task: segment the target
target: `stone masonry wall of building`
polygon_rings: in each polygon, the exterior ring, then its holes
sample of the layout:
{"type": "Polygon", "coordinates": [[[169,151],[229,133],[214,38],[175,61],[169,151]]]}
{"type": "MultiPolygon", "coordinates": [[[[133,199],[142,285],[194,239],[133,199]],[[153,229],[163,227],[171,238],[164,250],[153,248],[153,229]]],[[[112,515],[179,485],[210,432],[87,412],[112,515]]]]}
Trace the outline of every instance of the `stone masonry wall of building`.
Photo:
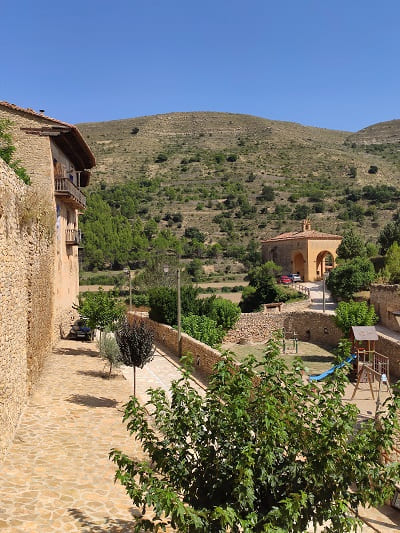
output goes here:
{"type": "MultiPolygon", "coordinates": [[[[31,179],[32,184],[43,200],[52,205],[54,213],[56,212],[53,160],[50,137],[27,133],[26,128],[34,128],[55,124],[45,117],[33,116],[18,110],[11,110],[0,105],[0,120],[5,119],[11,122],[10,130],[16,150],[16,157],[21,161],[21,165],[25,167],[31,179]]],[[[78,318],[78,314],[72,307],[77,301],[79,290],[79,271],[77,247],[65,246],[65,232],[66,228],[65,221],[67,217],[67,206],[59,199],[61,211],[60,223],[57,223],[57,233],[55,242],[56,250],[54,257],[55,264],[52,268],[54,273],[54,282],[52,286],[55,292],[54,307],[54,318],[52,328],[54,342],[61,336],[67,335],[73,322],[78,318]]],[[[69,160],[61,151],[56,156],[65,163],[69,160]]],[[[77,216],[76,210],[72,210],[71,217],[75,220],[77,216]]],[[[41,269],[37,266],[32,265],[33,269],[41,269]]]]}
{"type": "Polygon", "coordinates": [[[0,428],[0,460],[4,455],[7,448],[12,440],[20,415],[25,405],[30,391],[40,372],[45,357],[51,345],[52,329],[54,248],[51,234],[35,222],[32,206],[27,204],[31,198],[32,188],[24,185],[7,165],[0,158],[0,428]]]}
{"type": "Polygon", "coordinates": [[[400,331],[400,327],[395,318],[395,312],[400,312],[400,285],[371,284],[370,293],[370,302],[374,307],[380,319],[380,324],[394,331],[400,331]]]}

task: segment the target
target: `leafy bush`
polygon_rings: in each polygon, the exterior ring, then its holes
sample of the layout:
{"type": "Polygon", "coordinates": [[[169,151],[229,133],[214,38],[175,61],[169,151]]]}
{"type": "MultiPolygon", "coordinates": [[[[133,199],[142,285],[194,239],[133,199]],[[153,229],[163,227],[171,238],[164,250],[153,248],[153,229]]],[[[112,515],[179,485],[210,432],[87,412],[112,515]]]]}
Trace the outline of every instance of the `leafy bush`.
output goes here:
{"type": "Polygon", "coordinates": [[[177,324],[177,295],[176,290],[166,287],[155,287],[150,289],[148,294],[150,310],[149,313],[149,318],[157,322],[163,323],[171,326],[177,324]]]}
{"type": "Polygon", "coordinates": [[[275,193],[273,187],[268,185],[263,185],[262,189],[261,198],[262,199],[265,201],[273,201],[275,198],[275,193]]]}
{"type": "Polygon", "coordinates": [[[189,239],[196,240],[199,242],[205,242],[206,236],[205,234],[200,231],[197,227],[187,227],[184,232],[184,236],[189,239]]]}
{"type": "Polygon", "coordinates": [[[164,153],[159,153],[161,154],[158,154],[155,160],[156,163],[160,163],[164,162],[168,160],[168,156],[164,153]]]}
{"type": "MultiPolygon", "coordinates": [[[[149,316],[152,320],[173,326],[177,324],[177,291],[175,288],[161,287],[155,287],[149,290],[149,305],[150,307],[149,316]]],[[[196,299],[199,293],[199,289],[189,286],[183,286],[181,289],[181,307],[182,315],[197,314],[200,300],[196,299]]]]}
{"type": "Polygon", "coordinates": [[[231,154],[227,156],[226,159],[229,162],[235,162],[237,159],[237,155],[235,154],[231,154]]]}
{"type": "Polygon", "coordinates": [[[149,306],[149,298],[148,294],[143,293],[141,294],[136,294],[132,295],[132,304],[136,307],[149,306]]]}
{"type": "Polygon", "coordinates": [[[371,165],[368,171],[369,174],[376,174],[378,171],[378,167],[374,165],[371,165]]]}
{"type": "Polygon", "coordinates": [[[200,316],[198,315],[188,315],[182,317],[182,327],[183,331],[192,337],[212,347],[220,345],[225,334],[225,330],[220,326],[217,325],[216,321],[205,315],[200,316]]]}
{"type": "Polygon", "coordinates": [[[11,120],[5,119],[0,119],[0,158],[4,160],[14,171],[19,178],[26,184],[29,185],[30,183],[30,178],[25,168],[21,166],[20,160],[14,158],[16,148],[13,143],[12,135],[11,135],[10,131],[12,124],[11,120]]]}
{"type": "Polygon", "coordinates": [[[228,330],[233,328],[237,322],[240,316],[241,312],[239,306],[232,302],[228,300],[221,298],[214,299],[210,313],[208,316],[216,322],[218,326],[221,326],[224,330],[228,330]]]}
{"type": "Polygon", "coordinates": [[[334,296],[347,300],[351,299],[354,293],[368,288],[375,278],[375,271],[372,262],[367,258],[359,257],[354,259],[349,260],[338,266],[331,271],[327,280],[327,286],[334,296]]]}
{"type": "Polygon", "coordinates": [[[352,326],[372,326],[377,323],[378,319],[373,306],[368,306],[367,302],[356,302],[350,299],[350,302],[339,302],[338,306],[335,311],[335,324],[343,331],[344,335],[348,336],[352,326]]]}

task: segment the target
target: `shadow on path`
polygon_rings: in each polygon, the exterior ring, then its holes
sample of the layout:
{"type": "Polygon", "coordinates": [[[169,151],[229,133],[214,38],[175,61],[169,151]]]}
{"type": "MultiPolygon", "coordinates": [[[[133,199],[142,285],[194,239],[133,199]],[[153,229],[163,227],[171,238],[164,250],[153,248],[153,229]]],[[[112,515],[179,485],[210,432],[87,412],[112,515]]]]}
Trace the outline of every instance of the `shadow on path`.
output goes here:
{"type": "Polygon", "coordinates": [[[122,375],[120,374],[112,373],[110,376],[108,368],[106,371],[88,370],[77,370],[76,373],[82,375],[96,378],[118,380],[122,380],[124,379],[122,375]]]}
{"type": "Polygon", "coordinates": [[[116,408],[119,404],[119,402],[113,399],[101,397],[97,397],[88,395],[75,394],[66,399],[69,402],[89,407],[101,407],[116,408]]]}
{"type": "MultiPolygon", "coordinates": [[[[105,521],[103,525],[95,524],[80,510],[75,508],[71,508],[67,510],[71,516],[81,525],[83,533],[132,533],[135,521],[116,519],[105,517],[105,521]]],[[[132,508],[130,511],[133,517],[135,516],[140,517],[142,513],[132,508]]]]}
{"type": "Polygon", "coordinates": [[[62,355],[83,356],[83,355],[93,357],[98,357],[98,352],[93,344],[87,343],[82,343],[81,345],[77,345],[77,348],[63,347],[57,347],[52,351],[56,354],[62,355]]]}

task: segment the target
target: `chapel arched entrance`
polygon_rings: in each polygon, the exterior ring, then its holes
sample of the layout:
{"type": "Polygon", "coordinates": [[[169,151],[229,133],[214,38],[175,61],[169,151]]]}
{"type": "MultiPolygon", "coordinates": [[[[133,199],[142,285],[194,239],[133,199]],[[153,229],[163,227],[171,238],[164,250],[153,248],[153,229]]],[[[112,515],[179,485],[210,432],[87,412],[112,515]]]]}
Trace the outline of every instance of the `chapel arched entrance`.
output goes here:
{"type": "Polygon", "coordinates": [[[293,273],[298,273],[304,281],[305,277],[305,261],[302,252],[298,252],[294,255],[293,260],[293,273]]]}
{"type": "Polygon", "coordinates": [[[329,272],[334,266],[334,258],[331,252],[325,250],[320,252],[317,256],[316,263],[316,275],[317,279],[322,279],[325,273],[329,272]]]}

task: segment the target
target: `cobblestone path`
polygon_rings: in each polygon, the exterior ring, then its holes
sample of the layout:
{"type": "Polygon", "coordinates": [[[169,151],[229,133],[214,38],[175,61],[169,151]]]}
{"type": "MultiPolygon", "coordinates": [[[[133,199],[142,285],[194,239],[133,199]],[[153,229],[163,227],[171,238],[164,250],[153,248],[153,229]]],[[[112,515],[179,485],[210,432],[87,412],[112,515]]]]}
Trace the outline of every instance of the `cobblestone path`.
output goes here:
{"type": "Polygon", "coordinates": [[[141,454],[138,444],[128,434],[122,422],[122,407],[131,393],[131,386],[120,374],[109,380],[102,376],[103,362],[97,355],[94,344],[62,340],[52,355],[48,358],[40,381],[25,410],[13,444],[0,468],[0,531],[16,533],[23,532],[35,533],[70,532],[121,533],[131,531],[133,510],[132,503],[119,483],[114,484],[115,466],[107,459],[110,448],[115,447],[137,456],[141,454]]]}

